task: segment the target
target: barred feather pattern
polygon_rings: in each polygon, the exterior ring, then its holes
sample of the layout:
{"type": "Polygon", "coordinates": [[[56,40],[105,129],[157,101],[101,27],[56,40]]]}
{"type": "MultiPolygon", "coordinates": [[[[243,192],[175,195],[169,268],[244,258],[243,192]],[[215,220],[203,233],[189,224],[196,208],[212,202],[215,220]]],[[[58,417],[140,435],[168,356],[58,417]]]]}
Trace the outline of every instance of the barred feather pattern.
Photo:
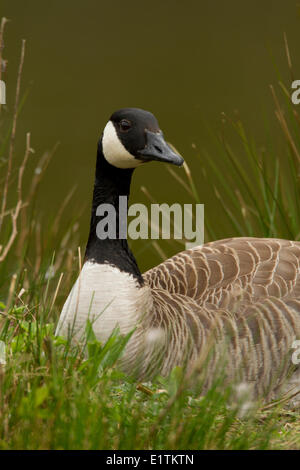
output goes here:
{"type": "MultiPolygon", "coordinates": [[[[158,369],[164,376],[176,365],[186,364],[189,369],[196,368],[200,373],[206,360],[205,390],[211,385],[218,366],[224,368],[226,381],[238,379],[252,385],[256,397],[273,398],[280,391],[288,376],[298,367],[292,364],[292,345],[295,339],[300,338],[300,242],[275,239],[243,238],[232,238],[206,244],[180,253],[145,273],[144,280],[151,290],[153,304],[130,342],[127,358],[134,359],[142,342],[144,346],[144,355],[139,367],[139,378],[152,376],[158,369]],[[145,346],[145,333],[152,330],[164,332],[157,341],[145,346]]],[[[126,367],[132,367],[134,363],[129,360],[126,367]]]]}

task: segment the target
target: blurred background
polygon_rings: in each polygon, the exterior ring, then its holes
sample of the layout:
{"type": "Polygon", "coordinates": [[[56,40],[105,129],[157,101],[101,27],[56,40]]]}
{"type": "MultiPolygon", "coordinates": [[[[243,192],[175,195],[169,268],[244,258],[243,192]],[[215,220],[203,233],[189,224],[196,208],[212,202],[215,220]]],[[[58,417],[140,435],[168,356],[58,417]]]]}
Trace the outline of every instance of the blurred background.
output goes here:
{"type": "MultiPolygon", "coordinates": [[[[205,204],[205,241],[248,236],[300,240],[300,105],[291,103],[292,81],[300,79],[300,0],[147,0],[0,0],[0,64],[6,64],[0,78],[6,82],[7,105],[0,105],[0,347],[0,449],[115,449],[299,449],[300,419],[291,402],[298,398],[293,390],[271,403],[252,402],[252,387],[227,389],[223,374],[212,379],[209,394],[199,396],[205,373],[208,349],[204,347],[194,375],[177,366],[168,377],[141,384],[121,373],[116,363],[126,342],[114,332],[105,345],[97,342],[91,317],[86,325],[86,341],[71,343],[54,335],[62,307],[80,270],[88,234],[97,147],[103,128],[113,112],[122,107],[141,107],[155,114],[166,137],[185,158],[187,166],[178,169],[156,161],[135,170],[130,203],[180,203],[205,204]],[[24,63],[20,61],[23,39],[26,39],[24,63]],[[20,94],[17,85],[21,77],[20,94]]],[[[129,240],[142,273],[185,248],[184,240],[129,240]]],[[[241,276],[240,288],[231,290],[237,301],[231,312],[232,325],[243,297],[243,286],[250,276],[241,276]]],[[[282,269],[288,278],[290,263],[282,261],[282,269]]],[[[284,294],[286,285],[278,274],[278,287],[284,294]]],[[[207,331],[208,347],[215,337],[207,331]]],[[[250,331],[256,323],[248,316],[250,331]]],[[[265,264],[267,277],[270,263],[265,264]]]]}
{"type": "MultiPolygon", "coordinates": [[[[7,105],[2,114],[5,126],[11,118],[22,39],[26,37],[26,50],[21,92],[27,98],[18,118],[15,162],[24,154],[26,132],[31,131],[31,145],[36,150],[29,163],[33,169],[41,153],[59,143],[39,189],[37,202],[43,221],[41,230],[46,234],[49,222],[59,210],[64,199],[72,188],[76,187],[61,224],[67,224],[73,218],[79,217],[78,237],[83,249],[88,231],[97,142],[104,126],[114,110],[123,107],[140,107],[152,111],[157,117],[166,137],[184,157],[190,167],[200,202],[205,203],[205,215],[219,238],[238,235],[217,200],[213,173],[205,163],[204,155],[225,173],[230,172],[216,143],[224,132],[238,155],[240,148],[228,124],[222,122],[222,113],[233,119],[240,119],[257,146],[263,149],[268,135],[279,155],[282,144],[274,111],[274,104],[269,85],[278,83],[279,75],[288,87],[291,83],[284,42],[284,31],[287,36],[294,70],[299,70],[299,8],[294,0],[211,1],[197,0],[175,2],[170,0],[145,2],[138,1],[54,0],[47,2],[36,0],[1,0],[0,13],[11,21],[6,25],[3,55],[8,61],[3,77],[7,90],[7,105]]],[[[195,202],[162,164],[153,163],[135,172],[131,202],[150,202],[140,187],[144,185],[157,202],[195,202]]],[[[142,271],[158,263],[161,257],[150,243],[136,241],[133,247],[142,271]]],[[[160,245],[166,255],[173,255],[179,248],[160,241],[160,245]]],[[[185,176],[183,169],[174,169],[180,177],[185,176]]],[[[32,178],[29,170],[25,178],[32,178]]],[[[265,159],[274,158],[269,153],[265,159]]]]}

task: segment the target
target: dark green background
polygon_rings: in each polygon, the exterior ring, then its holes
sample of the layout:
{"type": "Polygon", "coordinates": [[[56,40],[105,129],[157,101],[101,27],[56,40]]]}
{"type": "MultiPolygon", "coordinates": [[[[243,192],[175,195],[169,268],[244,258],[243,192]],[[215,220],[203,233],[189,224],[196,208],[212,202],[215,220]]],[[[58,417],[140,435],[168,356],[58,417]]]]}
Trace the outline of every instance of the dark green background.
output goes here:
{"type": "MultiPolygon", "coordinates": [[[[211,179],[204,180],[200,171],[201,159],[196,157],[206,148],[217,163],[220,157],[211,145],[208,129],[217,134],[220,128],[220,116],[223,111],[230,115],[237,109],[245,126],[260,145],[264,142],[264,120],[269,118],[276,146],[277,126],[273,114],[274,107],[268,85],[277,81],[273,60],[285,79],[290,84],[282,34],[287,33],[295,70],[299,69],[299,12],[295,1],[270,0],[184,1],[146,1],[2,0],[0,6],[0,13],[11,20],[6,29],[4,57],[9,60],[6,75],[8,109],[12,110],[17,68],[22,37],[27,39],[22,90],[31,89],[18,123],[17,156],[22,154],[27,130],[32,132],[32,145],[38,155],[60,140],[60,145],[47,171],[39,197],[39,203],[46,219],[57,211],[63,198],[76,182],[77,188],[69,210],[74,213],[85,205],[85,211],[80,220],[82,242],[87,234],[97,141],[102,129],[112,112],[120,107],[133,106],[145,108],[155,113],[166,136],[180,151],[192,169],[206,213],[214,211],[214,200],[211,179]]],[[[155,163],[138,170],[135,175],[132,202],[146,201],[139,187],[145,185],[158,202],[189,202],[162,165],[155,163]]],[[[138,260],[143,270],[158,261],[150,250],[142,252],[137,244],[138,260]]],[[[216,211],[216,224],[222,223],[216,211]]],[[[224,224],[224,236],[230,235],[224,224]]]]}

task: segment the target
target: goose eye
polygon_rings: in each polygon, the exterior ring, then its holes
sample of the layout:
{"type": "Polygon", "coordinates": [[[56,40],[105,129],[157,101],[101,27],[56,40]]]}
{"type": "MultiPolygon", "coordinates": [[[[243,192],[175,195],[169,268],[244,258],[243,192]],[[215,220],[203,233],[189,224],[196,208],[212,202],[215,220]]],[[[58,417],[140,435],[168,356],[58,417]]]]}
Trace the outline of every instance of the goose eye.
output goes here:
{"type": "Polygon", "coordinates": [[[122,120],[121,120],[119,124],[120,128],[120,129],[122,132],[126,132],[131,129],[132,125],[130,121],[124,119],[122,120]]]}

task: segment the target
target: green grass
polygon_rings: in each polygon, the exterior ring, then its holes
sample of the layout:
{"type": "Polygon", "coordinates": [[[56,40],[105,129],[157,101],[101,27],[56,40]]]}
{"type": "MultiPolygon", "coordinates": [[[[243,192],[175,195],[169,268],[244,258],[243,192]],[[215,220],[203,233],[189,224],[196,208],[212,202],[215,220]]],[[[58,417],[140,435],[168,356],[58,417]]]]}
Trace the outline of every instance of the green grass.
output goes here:
{"type": "Polygon", "coordinates": [[[114,333],[105,345],[98,344],[90,330],[85,347],[81,346],[71,347],[67,340],[53,337],[54,324],[41,315],[35,320],[28,319],[27,307],[11,310],[3,325],[1,338],[7,345],[7,364],[1,368],[0,377],[1,386],[0,407],[0,449],[249,449],[254,448],[258,449],[299,446],[299,424],[296,413],[285,411],[277,407],[268,411],[256,411],[241,420],[238,416],[238,407],[227,407],[227,390],[221,391],[218,383],[202,398],[196,391],[186,391],[182,385],[182,370],[176,367],[168,378],[158,378],[152,383],[137,385],[133,379],[122,374],[115,365],[125,343],[123,338],[114,333]]]}
{"type": "MultiPolygon", "coordinates": [[[[53,336],[61,305],[78,272],[80,253],[77,249],[78,241],[78,220],[69,219],[65,230],[61,228],[62,217],[67,218],[66,209],[73,194],[67,195],[56,218],[49,221],[45,231],[41,233],[42,220],[35,204],[39,186],[52,153],[48,152],[40,156],[31,154],[30,137],[27,137],[24,160],[26,172],[26,156],[28,152],[42,170],[39,174],[33,173],[28,186],[16,192],[16,183],[20,178],[22,163],[11,174],[7,207],[0,233],[0,256],[8,245],[12,230],[13,219],[19,200],[23,204],[17,219],[18,232],[0,267],[0,340],[6,344],[6,365],[0,365],[0,449],[300,449],[300,411],[287,410],[281,403],[266,407],[258,404],[250,414],[242,418],[239,407],[228,407],[229,392],[218,380],[204,398],[197,389],[190,390],[183,386],[183,371],[176,367],[168,378],[157,377],[152,383],[138,384],[119,370],[117,362],[126,341],[115,332],[104,346],[96,341],[90,325],[87,325],[87,342],[83,345],[71,346],[68,340],[53,336]]],[[[298,155],[300,148],[299,117],[289,99],[285,86],[280,82],[274,97],[275,108],[282,131],[282,144],[278,152],[274,134],[266,132],[265,148],[263,153],[247,135],[239,119],[233,121],[226,118],[240,147],[228,143],[228,126],[220,138],[213,136],[213,147],[209,152],[199,151],[199,157],[203,163],[203,170],[214,183],[212,190],[223,210],[223,216],[235,236],[261,236],[300,239],[300,229],[298,155]]],[[[24,100],[16,96],[15,112],[2,135],[1,154],[6,157],[0,164],[1,199],[7,173],[10,146],[14,145],[12,137],[13,121],[17,116],[24,100]]],[[[169,168],[171,175],[187,190],[191,201],[200,202],[198,182],[186,166],[186,178],[179,177],[169,168]]],[[[228,235],[210,213],[205,213],[206,240],[222,238],[228,235]]]]}

